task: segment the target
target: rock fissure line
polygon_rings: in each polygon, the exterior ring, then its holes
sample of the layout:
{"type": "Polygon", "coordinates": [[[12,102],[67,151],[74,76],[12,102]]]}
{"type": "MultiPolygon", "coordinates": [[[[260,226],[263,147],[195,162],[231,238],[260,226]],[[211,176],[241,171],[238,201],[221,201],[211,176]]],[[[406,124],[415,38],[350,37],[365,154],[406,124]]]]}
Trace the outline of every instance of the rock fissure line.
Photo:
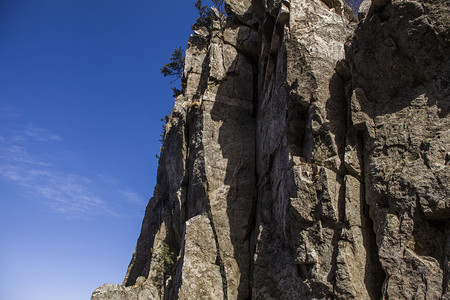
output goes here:
{"type": "Polygon", "coordinates": [[[220,274],[222,279],[223,299],[224,300],[228,300],[228,288],[226,272],[225,268],[220,252],[219,242],[218,239],[214,224],[211,213],[209,213],[210,223],[213,233],[217,251],[216,262],[216,263],[220,268],[220,274]]]}
{"type": "MultiPolygon", "coordinates": [[[[363,211],[364,217],[364,228],[369,233],[367,238],[368,242],[365,246],[367,252],[369,253],[370,261],[373,266],[374,273],[373,278],[374,278],[373,287],[369,289],[369,294],[372,299],[382,299],[382,289],[387,277],[382,268],[378,253],[379,252],[377,243],[376,238],[376,234],[373,227],[373,220],[370,214],[370,206],[367,202],[366,197],[366,178],[365,174],[366,170],[366,158],[364,152],[365,147],[364,140],[364,135],[369,133],[359,132],[357,134],[357,138],[359,142],[361,151],[361,203],[363,211]]],[[[369,285],[366,281],[366,285],[369,285]]]]}

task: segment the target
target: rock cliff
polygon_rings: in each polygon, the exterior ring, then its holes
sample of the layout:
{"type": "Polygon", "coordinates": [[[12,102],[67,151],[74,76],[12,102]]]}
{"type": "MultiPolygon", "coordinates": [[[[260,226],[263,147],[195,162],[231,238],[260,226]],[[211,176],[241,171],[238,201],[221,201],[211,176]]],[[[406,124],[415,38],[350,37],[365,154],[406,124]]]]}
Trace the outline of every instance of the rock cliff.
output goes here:
{"type": "Polygon", "coordinates": [[[360,8],[358,23],[342,0],[226,0],[227,19],[218,15],[212,27],[197,30],[188,41],[183,78],[183,94],[177,97],[167,125],[154,194],[147,207],[141,233],[123,285],[105,284],[93,292],[93,299],[450,299],[450,59],[450,0],[365,0],[360,8]]]}

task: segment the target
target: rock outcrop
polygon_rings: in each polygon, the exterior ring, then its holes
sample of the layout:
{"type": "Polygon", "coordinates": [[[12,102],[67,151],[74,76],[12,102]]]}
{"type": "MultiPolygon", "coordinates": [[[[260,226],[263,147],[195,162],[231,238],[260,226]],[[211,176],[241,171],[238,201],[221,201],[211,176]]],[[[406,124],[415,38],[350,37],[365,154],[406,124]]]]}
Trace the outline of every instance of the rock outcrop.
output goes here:
{"type": "Polygon", "coordinates": [[[342,0],[226,0],[227,20],[218,13],[212,28],[197,30],[188,42],[183,79],[183,94],[177,97],[167,125],[154,195],[147,207],[140,236],[123,285],[104,285],[93,292],[92,299],[450,299],[450,59],[450,0],[366,0],[360,8],[358,24],[342,0]]]}

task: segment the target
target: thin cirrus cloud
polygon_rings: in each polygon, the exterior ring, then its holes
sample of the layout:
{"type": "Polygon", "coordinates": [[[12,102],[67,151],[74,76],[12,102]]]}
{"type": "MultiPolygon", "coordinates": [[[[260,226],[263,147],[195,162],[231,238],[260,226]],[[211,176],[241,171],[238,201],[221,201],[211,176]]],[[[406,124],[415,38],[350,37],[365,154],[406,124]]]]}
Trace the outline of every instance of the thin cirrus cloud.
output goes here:
{"type": "Polygon", "coordinates": [[[9,125],[0,132],[0,178],[9,182],[13,182],[19,186],[27,198],[38,201],[52,211],[70,218],[88,218],[103,215],[115,217],[123,216],[123,205],[130,204],[143,205],[143,199],[139,194],[130,188],[122,185],[115,180],[106,176],[96,174],[88,176],[71,171],[70,162],[62,166],[53,162],[47,152],[57,152],[61,147],[62,138],[47,130],[31,125],[24,126],[18,125],[9,125]],[[34,149],[42,148],[43,143],[46,150],[45,155],[34,149]]]}
{"type": "Polygon", "coordinates": [[[61,137],[48,131],[44,129],[40,128],[30,125],[23,127],[23,135],[24,137],[34,139],[34,140],[43,142],[50,141],[62,141],[61,137]]]}
{"type": "Polygon", "coordinates": [[[32,166],[19,165],[4,165],[0,166],[0,172],[4,178],[14,182],[22,187],[28,197],[39,201],[55,212],[61,213],[71,217],[87,217],[96,214],[104,214],[112,216],[119,216],[113,209],[109,207],[107,202],[95,192],[90,190],[92,183],[86,178],[79,176],[58,171],[42,169],[37,169],[32,166]]]}

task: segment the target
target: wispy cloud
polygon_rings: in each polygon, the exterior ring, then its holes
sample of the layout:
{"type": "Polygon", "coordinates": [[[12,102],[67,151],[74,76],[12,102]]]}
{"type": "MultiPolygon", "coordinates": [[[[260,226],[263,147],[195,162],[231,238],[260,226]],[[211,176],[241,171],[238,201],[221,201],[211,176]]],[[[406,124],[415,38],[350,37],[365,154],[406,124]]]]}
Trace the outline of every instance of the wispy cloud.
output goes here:
{"type": "Polygon", "coordinates": [[[127,202],[132,204],[136,204],[141,205],[145,204],[145,202],[142,196],[136,192],[130,189],[123,190],[119,189],[118,192],[121,197],[127,202]]]}
{"type": "Polygon", "coordinates": [[[29,138],[31,138],[37,141],[43,142],[48,141],[62,141],[61,137],[49,131],[32,125],[27,126],[23,128],[23,133],[24,137],[29,138]]]}
{"type": "Polygon", "coordinates": [[[8,134],[11,140],[18,143],[23,142],[34,142],[32,141],[41,142],[49,142],[47,141],[59,142],[63,139],[58,135],[51,132],[47,130],[36,126],[32,124],[24,125],[17,125],[17,124],[8,129],[11,131],[8,134]]]}
{"type": "Polygon", "coordinates": [[[41,199],[42,203],[46,205],[54,211],[66,214],[71,217],[89,216],[93,214],[104,214],[114,216],[119,215],[111,209],[106,201],[100,196],[93,191],[93,184],[89,179],[71,174],[48,169],[36,169],[32,166],[14,165],[7,165],[5,166],[0,166],[0,173],[4,178],[14,182],[24,188],[32,199],[41,199]]]}
{"type": "Polygon", "coordinates": [[[0,118],[5,119],[12,119],[20,117],[20,114],[12,107],[0,107],[0,118]]]}
{"type": "Polygon", "coordinates": [[[0,147],[0,159],[11,162],[31,164],[41,166],[49,166],[50,164],[46,162],[41,161],[37,158],[33,156],[29,153],[27,148],[23,146],[15,144],[6,143],[0,147]]]}
{"type": "Polygon", "coordinates": [[[70,218],[83,218],[101,215],[117,217],[122,215],[123,205],[130,204],[143,205],[143,198],[136,192],[130,188],[122,185],[112,178],[101,175],[82,175],[74,171],[55,164],[47,153],[43,155],[37,151],[32,151],[36,148],[44,148],[49,152],[54,151],[51,144],[63,142],[59,135],[36,126],[28,125],[26,126],[17,126],[0,136],[0,177],[21,186],[30,198],[39,201],[53,211],[64,215],[70,218]]]}

